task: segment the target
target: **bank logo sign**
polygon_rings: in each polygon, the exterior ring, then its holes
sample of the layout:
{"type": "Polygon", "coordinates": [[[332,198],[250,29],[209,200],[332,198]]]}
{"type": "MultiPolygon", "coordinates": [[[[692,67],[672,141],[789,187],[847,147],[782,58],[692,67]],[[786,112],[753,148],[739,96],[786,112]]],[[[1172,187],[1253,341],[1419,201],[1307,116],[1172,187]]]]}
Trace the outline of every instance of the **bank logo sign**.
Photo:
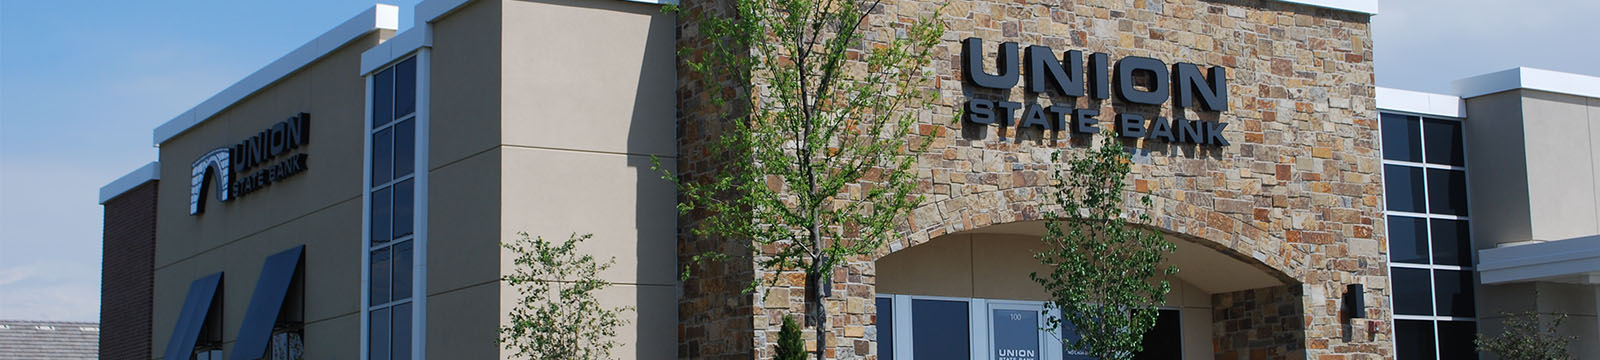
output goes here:
{"type": "Polygon", "coordinates": [[[228,202],[266,187],[277,181],[301,173],[307,169],[307,154],[301,153],[287,156],[279,161],[278,157],[309,143],[310,114],[300,113],[273,125],[235,145],[217,148],[203,155],[192,164],[190,207],[190,215],[203,213],[205,192],[214,191],[219,202],[228,202]],[[216,190],[210,189],[214,182],[216,190]]]}
{"type": "Polygon", "coordinates": [[[1013,41],[1000,44],[994,61],[997,73],[991,74],[984,69],[983,40],[978,38],[968,38],[963,41],[962,63],[965,82],[977,88],[1009,93],[1023,78],[1028,103],[976,98],[969,98],[964,106],[966,123],[975,125],[1025,128],[1095,135],[1101,119],[1098,107],[1076,108],[1076,98],[1087,96],[1094,100],[1109,99],[1114,85],[1119,100],[1125,105],[1113,121],[1112,128],[1120,137],[1159,140],[1167,142],[1225,146],[1230,144],[1221,136],[1228,123],[1185,119],[1183,110],[1188,108],[1208,112],[1228,111],[1226,68],[1211,67],[1203,72],[1196,64],[1178,63],[1169,67],[1158,59],[1132,56],[1123,58],[1111,65],[1106,53],[1096,53],[1086,56],[1076,49],[1058,54],[1047,46],[1029,45],[1019,58],[1019,45],[1013,41]],[[1130,111],[1139,105],[1162,105],[1174,97],[1174,119],[1152,115],[1146,116],[1130,111]],[[1047,106],[1031,100],[1047,94],[1058,100],[1047,106]]]}

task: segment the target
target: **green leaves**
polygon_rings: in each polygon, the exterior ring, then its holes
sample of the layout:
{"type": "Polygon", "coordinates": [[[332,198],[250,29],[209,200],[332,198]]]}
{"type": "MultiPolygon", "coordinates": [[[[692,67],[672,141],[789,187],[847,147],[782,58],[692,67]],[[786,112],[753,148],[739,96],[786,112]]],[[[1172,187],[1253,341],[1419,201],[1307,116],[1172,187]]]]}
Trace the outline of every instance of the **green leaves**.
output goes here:
{"type": "MultiPolygon", "coordinates": [[[[681,211],[695,222],[689,230],[698,238],[736,241],[744,245],[758,266],[773,273],[804,271],[809,279],[823,279],[841,264],[875,252],[896,235],[895,225],[923,200],[917,193],[916,159],[937,135],[918,134],[916,113],[938,95],[922,89],[933,77],[931,52],[945,31],[937,13],[907,24],[893,15],[875,15],[877,0],[732,0],[727,3],[714,2],[680,12],[692,25],[685,32],[688,46],[680,49],[680,57],[699,86],[686,110],[711,116],[690,116],[701,128],[718,130],[702,153],[710,155],[706,167],[687,177],[664,172],[664,177],[679,184],[681,211]],[[895,36],[868,38],[867,31],[895,36]]],[[[727,259],[720,248],[693,256],[684,277],[700,262],[727,259]]],[[[816,324],[825,324],[825,307],[814,307],[816,324]]],[[[753,281],[747,292],[763,285],[753,281]]],[[[816,294],[808,294],[808,301],[816,303],[816,294]]]]}
{"type": "Polygon", "coordinates": [[[609,308],[601,305],[595,293],[612,285],[598,276],[613,264],[613,259],[600,264],[592,256],[578,253],[576,245],[591,238],[590,234],[570,236],[568,240],[558,244],[520,232],[519,240],[501,245],[514,253],[515,272],[501,279],[519,291],[518,306],[512,309],[510,324],[500,329],[499,341],[508,349],[517,350],[519,356],[537,359],[607,359],[617,343],[613,338],[618,327],[627,323],[619,317],[623,312],[632,311],[632,307],[609,308]]]}
{"type": "Polygon", "coordinates": [[[775,360],[806,360],[805,345],[801,329],[792,316],[783,316],[783,318],[777,341],[775,360]]]}
{"type": "Polygon", "coordinates": [[[1555,314],[1547,327],[1541,328],[1540,315],[1536,312],[1520,312],[1516,313],[1502,312],[1504,319],[1504,329],[1501,335],[1490,337],[1480,333],[1474,343],[1482,351],[1493,353],[1506,360],[1564,360],[1573,358],[1567,350],[1567,345],[1578,338],[1574,336],[1563,336],[1558,328],[1568,316],[1567,314],[1555,314]]]}
{"type": "MultiPolygon", "coordinates": [[[[1065,322],[1073,324],[1082,339],[1068,346],[1102,359],[1130,359],[1141,350],[1142,335],[1155,326],[1157,310],[1171,286],[1164,278],[1177,273],[1177,267],[1161,265],[1166,254],[1175,251],[1175,246],[1156,231],[1141,227],[1150,221],[1148,213],[1124,214],[1124,184],[1131,170],[1131,160],[1114,135],[1107,133],[1098,146],[1068,160],[1065,169],[1058,169],[1052,174],[1056,188],[1053,197],[1064,213],[1046,213],[1046,234],[1042,239],[1047,246],[1034,254],[1034,258],[1053,269],[1048,275],[1030,274],[1031,279],[1042,286],[1051,297],[1050,306],[1061,310],[1061,317],[1049,317],[1050,328],[1057,328],[1065,322]],[[1137,220],[1129,224],[1128,217],[1137,220]]],[[[1145,195],[1138,200],[1148,209],[1151,203],[1149,196],[1145,195]]],[[[1052,153],[1052,161],[1060,161],[1061,152],[1052,153]]]]}

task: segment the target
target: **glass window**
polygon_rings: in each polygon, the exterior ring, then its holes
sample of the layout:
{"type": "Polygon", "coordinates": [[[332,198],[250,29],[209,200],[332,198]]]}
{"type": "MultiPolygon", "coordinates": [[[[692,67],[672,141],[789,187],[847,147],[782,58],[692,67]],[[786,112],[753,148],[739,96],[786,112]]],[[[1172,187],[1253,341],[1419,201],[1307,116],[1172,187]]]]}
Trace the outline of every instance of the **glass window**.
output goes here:
{"type": "Polygon", "coordinates": [[[371,261],[370,278],[371,284],[369,297],[371,305],[377,305],[386,303],[390,301],[390,286],[391,256],[389,247],[381,249],[374,250],[371,255],[371,261]]]}
{"type": "Polygon", "coordinates": [[[394,132],[393,161],[392,165],[394,177],[397,178],[412,174],[414,166],[414,153],[415,149],[414,126],[414,120],[409,119],[396,124],[393,128],[394,132]]]}
{"type": "Polygon", "coordinates": [[[1422,152],[1420,141],[1420,126],[1416,117],[1385,113],[1380,115],[1382,123],[1382,146],[1384,159],[1417,162],[1422,162],[1422,152]]]}
{"type": "Polygon", "coordinates": [[[391,190],[387,189],[381,191],[393,193],[393,238],[397,239],[413,233],[414,199],[413,179],[408,179],[395,184],[391,190]]]}
{"type": "Polygon", "coordinates": [[[913,353],[919,359],[945,360],[964,359],[970,358],[970,320],[968,302],[962,301],[915,299],[912,303],[912,322],[915,326],[913,333],[913,353]]]}
{"type": "Polygon", "coordinates": [[[411,359],[411,334],[412,330],[411,313],[412,304],[408,302],[391,307],[392,317],[392,351],[393,359],[411,359]]]}
{"type": "Polygon", "coordinates": [[[1425,157],[1428,163],[1458,166],[1464,166],[1464,153],[1462,141],[1462,123],[1458,121],[1435,119],[1423,119],[1423,127],[1424,143],[1426,144],[1425,157]]]}
{"type": "Polygon", "coordinates": [[[1071,344],[1081,340],[1082,337],[1076,332],[1076,325],[1066,319],[1062,319],[1060,326],[1060,333],[1062,337],[1063,353],[1063,360],[1098,360],[1084,351],[1071,349],[1071,344]]]}
{"type": "Polygon", "coordinates": [[[388,182],[393,179],[393,139],[392,128],[386,128],[373,135],[372,152],[372,186],[378,186],[388,182]]]}
{"type": "Polygon", "coordinates": [[[394,75],[394,69],[390,69],[379,72],[374,78],[373,85],[372,125],[375,129],[384,125],[392,121],[393,117],[394,75]]]}
{"type": "Polygon", "coordinates": [[[1475,307],[1473,289],[1474,282],[1471,272],[1448,270],[1434,270],[1436,291],[1435,296],[1439,316],[1471,317],[1475,315],[1475,307]]]}
{"type": "Polygon", "coordinates": [[[1388,210],[1395,211],[1415,212],[1420,213],[1426,211],[1426,204],[1424,198],[1424,191],[1423,172],[1421,168],[1396,165],[1384,165],[1385,186],[1388,210]]]}
{"type": "Polygon", "coordinates": [[[877,339],[879,359],[890,360],[894,360],[894,334],[893,321],[894,317],[893,304],[893,299],[890,297],[877,297],[875,303],[877,311],[876,321],[877,339]]]}
{"type": "Polygon", "coordinates": [[[1412,318],[1395,321],[1397,359],[1443,359],[1476,358],[1472,344],[1475,311],[1473,270],[1466,181],[1463,139],[1464,125],[1458,121],[1382,113],[1384,169],[1392,287],[1394,314],[1412,318]],[[1394,212],[1426,214],[1418,216],[1398,215],[1394,212]]]}
{"type": "Polygon", "coordinates": [[[274,333],[269,343],[268,354],[262,358],[275,360],[284,359],[303,359],[304,345],[303,336],[299,330],[274,333]]]}
{"type": "Polygon", "coordinates": [[[390,70],[385,71],[394,71],[394,106],[393,117],[396,119],[409,115],[415,111],[416,89],[416,61],[414,57],[401,62],[396,65],[390,70]]]}
{"type": "Polygon", "coordinates": [[[397,242],[393,247],[393,284],[392,291],[394,300],[401,300],[410,298],[412,291],[412,272],[413,256],[412,241],[397,242]]]}
{"type": "Polygon", "coordinates": [[[1390,260],[1394,262],[1428,264],[1428,250],[1427,243],[1428,239],[1427,224],[1424,219],[1401,216],[1388,216],[1388,225],[1390,260]]]}
{"type": "Polygon", "coordinates": [[[1042,355],[1042,345],[1040,339],[1040,311],[1036,310],[1004,309],[991,309],[990,320],[991,338],[992,342],[990,352],[997,359],[1039,359],[1042,355]]]}
{"type": "Polygon", "coordinates": [[[372,75],[373,99],[370,111],[373,127],[369,132],[371,144],[368,167],[372,181],[366,187],[369,201],[367,214],[370,238],[366,246],[369,251],[369,283],[365,284],[371,300],[366,309],[369,317],[367,347],[372,359],[407,359],[412,358],[413,294],[416,290],[413,271],[418,249],[414,240],[417,192],[415,161],[417,157],[417,61],[414,57],[403,60],[391,67],[372,75]]]}
{"type": "Polygon", "coordinates": [[[1433,260],[1433,264],[1445,265],[1470,266],[1472,246],[1469,237],[1469,225],[1467,221],[1440,219],[1432,219],[1430,222],[1433,260]]]}
{"type": "Polygon", "coordinates": [[[1438,169],[1427,169],[1428,202],[1431,213],[1440,214],[1458,215],[1463,216],[1467,215],[1467,198],[1466,177],[1463,171],[1438,169]]]}
{"type": "Polygon", "coordinates": [[[372,193],[371,198],[371,214],[370,219],[371,225],[370,234],[373,244],[379,244],[387,242],[391,239],[391,229],[392,210],[391,193],[390,188],[384,188],[372,193]]]}
{"type": "Polygon", "coordinates": [[[1471,321],[1438,321],[1438,347],[1440,359],[1477,359],[1478,355],[1474,341],[1476,337],[1476,323],[1471,321]]]}
{"type": "Polygon", "coordinates": [[[1395,330],[1396,360],[1408,360],[1435,359],[1435,346],[1433,326],[1431,321],[1421,320],[1395,320],[1395,330]]]}
{"type": "Polygon", "coordinates": [[[389,308],[383,308],[374,310],[369,313],[369,358],[373,360],[386,360],[390,358],[390,325],[389,308]]]}
{"type": "Polygon", "coordinates": [[[195,360],[223,360],[222,349],[203,349],[195,351],[191,359],[195,360]]]}
{"type": "Polygon", "coordinates": [[[1432,296],[1429,291],[1433,288],[1430,283],[1431,277],[1428,269],[1396,268],[1391,268],[1391,281],[1392,285],[1394,310],[1396,314],[1411,315],[1433,315],[1432,306],[1432,296]]]}

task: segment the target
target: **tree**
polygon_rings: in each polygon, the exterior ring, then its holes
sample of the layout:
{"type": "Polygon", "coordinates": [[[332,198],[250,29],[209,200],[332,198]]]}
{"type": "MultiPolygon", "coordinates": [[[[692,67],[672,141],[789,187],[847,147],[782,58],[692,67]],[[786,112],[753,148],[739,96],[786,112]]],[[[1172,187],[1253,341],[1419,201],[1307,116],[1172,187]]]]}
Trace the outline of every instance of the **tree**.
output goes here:
{"type": "Polygon", "coordinates": [[[798,324],[794,321],[793,317],[785,315],[783,318],[774,360],[805,360],[806,356],[802,332],[798,324]]]}
{"type": "MultiPolygon", "coordinates": [[[[697,236],[745,241],[757,266],[774,272],[805,271],[808,325],[815,327],[818,359],[825,355],[827,311],[822,302],[831,290],[829,275],[846,260],[878,251],[895,232],[894,225],[923,200],[916,194],[916,157],[927,149],[933,135],[918,140],[916,112],[939,94],[922,86],[932,80],[931,51],[945,31],[936,13],[907,24],[892,15],[883,15],[890,28],[873,30],[886,36],[868,39],[862,33],[880,4],[874,0],[731,0],[731,8],[719,13],[713,5],[682,12],[697,25],[683,36],[706,40],[679,50],[686,68],[696,74],[723,133],[708,146],[718,165],[702,178],[666,177],[680,186],[680,212],[705,214],[690,230],[697,236]]],[[[725,259],[730,255],[713,251],[692,255],[684,273],[698,261],[725,259]]],[[[759,276],[745,291],[761,287],[759,276]]]]}
{"type": "Polygon", "coordinates": [[[500,340],[507,349],[516,349],[519,356],[537,359],[607,359],[617,343],[613,338],[617,328],[627,323],[619,316],[626,311],[632,311],[631,307],[608,308],[599,303],[596,293],[612,284],[599,278],[599,274],[614,264],[614,258],[600,264],[592,255],[580,255],[576,249],[578,244],[591,238],[589,234],[575,235],[558,245],[538,237],[532,238],[526,233],[519,233],[519,240],[501,246],[516,253],[514,274],[502,278],[519,292],[518,306],[511,310],[511,324],[500,329],[500,340]]]}
{"type": "Polygon", "coordinates": [[[1566,318],[1567,314],[1557,314],[1548,326],[1542,329],[1538,313],[1534,312],[1511,313],[1503,312],[1505,329],[1500,335],[1492,338],[1480,333],[1475,342],[1480,351],[1491,352],[1506,360],[1564,360],[1573,358],[1567,351],[1567,347],[1570,342],[1576,340],[1576,336],[1561,336],[1557,329],[1566,318]]]}
{"type": "MultiPolygon", "coordinates": [[[[1159,233],[1139,226],[1150,221],[1148,213],[1124,214],[1124,183],[1131,170],[1130,158],[1113,134],[1106,133],[1098,147],[1073,157],[1064,169],[1057,168],[1054,173],[1054,199],[1064,213],[1046,212],[1045,249],[1035,252],[1034,258],[1052,269],[1048,275],[1030,274],[1030,278],[1043,287],[1051,299],[1049,307],[1060,310],[1060,317],[1049,315],[1049,328],[1060,329],[1064,322],[1073,326],[1081,339],[1070,342],[1071,348],[1101,359],[1130,359],[1141,350],[1141,337],[1155,325],[1158,307],[1170,289],[1170,284],[1157,276],[1177,274],[1175,266],[1160,266],[1166,254],[1175,251],[1175,246],[1159,233]],[[1138,223],[1130,223],[1128,217],[1136,218],[1138,223]]],[[[1145,194],[1139,200],[1148,210],[1152,201],[1145,194]]],[[[1060,150],[1052,154],[1053,161],[1060,161],[1060,150]]]]}

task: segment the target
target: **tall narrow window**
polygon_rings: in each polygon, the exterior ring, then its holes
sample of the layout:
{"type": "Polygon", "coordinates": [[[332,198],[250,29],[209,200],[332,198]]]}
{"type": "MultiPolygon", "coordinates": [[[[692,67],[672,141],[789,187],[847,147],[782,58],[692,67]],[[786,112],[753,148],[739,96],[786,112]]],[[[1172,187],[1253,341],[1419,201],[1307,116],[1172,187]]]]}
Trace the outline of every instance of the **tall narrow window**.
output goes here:
{"type": "Polygon", "coordinates": [[[1461,122],[1457,120],[1384,113],[1381,117],[1383,160],[1392,298],[1397,360],[1476,358],[1471,344],[1475,326],[1474,277],[1467,207],[1465,158],[1461,122]]]}
{"type": "Polygon", "coordinates": [[[367,238],[365,242],[368,275],[366,285],[366,354],[370,360],[412,359],[414,293],[418,291],[413,285],[413,266],[417,259],[414,225],[418,210],[414,200],[418,198],[415,169],[417,141],[418,60],[414,56],[370,76],[372,93],[369,136],[370,146],[369,158],[370,170],[367,192],[368,209],[367,238]]]}

